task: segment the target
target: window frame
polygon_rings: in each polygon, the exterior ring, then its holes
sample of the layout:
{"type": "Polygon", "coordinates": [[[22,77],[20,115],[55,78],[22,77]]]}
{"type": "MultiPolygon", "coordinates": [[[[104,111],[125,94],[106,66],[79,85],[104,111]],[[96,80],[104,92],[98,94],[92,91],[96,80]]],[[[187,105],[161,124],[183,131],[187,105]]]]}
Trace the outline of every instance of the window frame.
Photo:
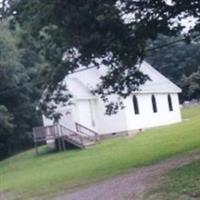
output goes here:
{"type": "Polygon", "coordinates": [[[135,115],[139,115],[140,113],[139,104],[138,103],[138,99],[136,95],[133,95],[132,101],[133,105],[134,113],[135,115]]]}
{"type": "Polygon", "coordinates": [[[170,112],[174,111],[174,109],[172,99],[170,94],[167,95],[168,104],[168,108],[170,112]]]}
{"type": "Polygon", "coordinates": [[[157,101],[156,98],[154,94],[152,94],[151,99],[152,107],[153,113],[158,113],[157,101]]]}

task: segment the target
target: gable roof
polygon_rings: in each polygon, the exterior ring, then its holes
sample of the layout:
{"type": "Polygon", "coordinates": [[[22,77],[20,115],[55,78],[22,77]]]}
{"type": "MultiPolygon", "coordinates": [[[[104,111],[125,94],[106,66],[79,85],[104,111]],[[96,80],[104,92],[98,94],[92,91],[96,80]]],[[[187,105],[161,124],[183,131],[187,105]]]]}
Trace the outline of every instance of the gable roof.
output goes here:
{"type": "MultiPolygon", "coordinates": [[[[92,89],[96,89],[97,84],[101,83],[100,82],[100,78],[101,76],[106,74],[106,68],[107,67],[103,66],[98,69],[96,68],[92,68],[84,71],[78,72],[75,73],[68,76],[67,76],[65,80],[68,85],[68,88],[76,98],[94,98],[93,94],[90,92],[92,89]]],[[[180,93],[181,89],[164,76],[149,64],[147,62],[143,62],[138,68],[140,71],[149,76],[151,80],[147,81],[144,85],[139,86],[139,91],[132,91],[135,93],[180,93]]]]}
{"type": "Polygon", "coordinates": [[[66,81],[67,86],[72,95],[76,98],[81,99],[92,99],[96,97],[91,93],[91,92],[88,87],[86,87],[78,78],[72,77],[74,78],[67,78],[66,81]]]}
{"type": "Polygon", "coordinates": [[[141,71],[145,74],[146,74],[150,77],[151,81],[150,80],[146,81],[146,83],[145,84],[140,86],[141,93],[179,93],[182,91],[181,88],[180,88],[167,78],[154,68],[149,64],[147,62],[143,62],[141,65],[140,70],[141,71]]]}

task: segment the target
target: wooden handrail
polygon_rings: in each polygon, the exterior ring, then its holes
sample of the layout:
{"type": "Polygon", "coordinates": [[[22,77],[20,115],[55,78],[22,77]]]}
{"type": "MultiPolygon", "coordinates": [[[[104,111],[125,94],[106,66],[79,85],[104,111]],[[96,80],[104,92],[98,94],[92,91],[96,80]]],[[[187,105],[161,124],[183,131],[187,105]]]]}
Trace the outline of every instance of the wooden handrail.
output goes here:
{"type": "Polygon", "coordinates": [[[83,137],[75,131],[68,128],[62,125],[59,125],[61,129],[61,132],[62,136],[77,136],[80,140],[80,142],[83,146],[83,137]],[[65,131],[66,132],[63,131],[64,129],[65,131]]]}
{"type": "Polygon", "coordinates": [[[56,130],[57,126],[55,125],[50,125],[52,126],[41,127],[43,126],[38,127],[34,127],[33,130],[32,134],[33,136],[34,144],[37,156],[39,154],[38,149],[38,144],[36,143],[42,142],[46,142],[47,140],[51,140],[56,138],[58,134],[57,129],[56,130]]]}
{"type": "Polygon", "coordinates": [[[95,141],[98,141],[99,140],[99,136],[98,133],[93,130],[92,130],[89,128],[83,125],[76,122],[75,124],[77,132],[79,132],[89,137],[90,139],[92,134],[93,135],[95,139],[95,141]],[[90,134],[87,133],[88,131],[89,133],[90,134]]]}
{"type": "Polygon", "coordinates": [[[33,128],[33,137],[34,141],[46,141],[48,139],[53,139],[58,136],[56,135],[58,134],[55,128],[55,125],[50,125],[52,126],[41,127],[43,126],[33,128]]]}
{"type": "Polygon", "coordinates": [[[98,134],[94,131],[78,123],[76,123],[76,130],[73,130],[60,124],[58,124],[42,127],[43,126],[33,128],[33,137],[37,155],[38,153],[38,148],[37,143],[49,141],[47,140],[54,140],[58,139],[59,144],[58,145],[59,150],[65,150],[65,141],[69,142],[76,146],[80,148],[84,148],[89,144],[94,144],[97,140],[98,142],[98,134]]]}

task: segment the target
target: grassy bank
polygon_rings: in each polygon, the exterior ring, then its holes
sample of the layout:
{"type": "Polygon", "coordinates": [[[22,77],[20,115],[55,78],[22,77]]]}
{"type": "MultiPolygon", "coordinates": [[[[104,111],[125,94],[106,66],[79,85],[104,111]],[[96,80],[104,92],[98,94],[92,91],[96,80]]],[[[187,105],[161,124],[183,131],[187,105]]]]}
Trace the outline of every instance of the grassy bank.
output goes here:
{"type": "Polygon", "coordinates": [[[163,180],[161,186],[154,191],[152,191],[152,193],[156,199],[165,200],[172,200],[176,199],[181,200],[195,200],[200,199],[200,161],[198,161],[186,166],[180,168],[171,172],[163,178],[163,180]]]}
{"type": "Polygon", "coordinates": [[[113,176],[133,168],[151,164],[177,154],[190,152],[199,148],[200,148],[200,125],[199,121],[200,117],[200,106],[193,108],[185,109],[183,115],[186,120],[181,123],[165,127],[152,129],[132,138],[129,137],[113,139],[105,141],[98,145],[86,150],[76,150],[59,153],[45,154],[46,149],[43,149],[44,154],[39,156],[35,156],[34,151],[28,151],[6,160],[0,163],[0,195],[8,195],[10,199],[28,199],[33,196],[39,198],[39,196],[50,196],[55,193],[73,189],[77,186],[87,185],[88,184],[102,179],[108,177],[113,176]]]}

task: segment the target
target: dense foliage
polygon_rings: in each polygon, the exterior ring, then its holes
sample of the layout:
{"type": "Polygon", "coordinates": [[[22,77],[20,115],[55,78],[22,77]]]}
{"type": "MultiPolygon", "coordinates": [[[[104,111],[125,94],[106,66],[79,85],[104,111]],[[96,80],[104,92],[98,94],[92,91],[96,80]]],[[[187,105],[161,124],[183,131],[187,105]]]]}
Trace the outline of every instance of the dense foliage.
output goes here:
{"type": "Polygon", "coordinates": [[[33,125],[39,124],[40,120],[36,111],[36,106],[40,97],[40,89],[36,86],[37,81],[37,77],[39,74],[38,66],[36,65],[37,61],[31,48],[32,47],[26,48],[21,43],[21,39],[25,36],[22,32],[17,30],[9,31],[7,24],[2,23],[0,26],[0,76],[1,83],[0,86],[0,159],[15,152],[28,148],[32,145],[32,141],[31,130],[33,125]],[[30,62],[34,59],[34,64],[30,62]]]}
{"type": "Polygon", "coordinates": [[[183,76],[181,80],[182,84],[181,83],[184,92],[183,95],[184,95],[183,98],[185,100],[198,99],[199,101],[200,97],[200,68],[198,68],[198,70],[187,76],[183,75],[183,76]]]}
{"type": "Polygon", "coordinates": [[[52,92],[57,84],[62,81],[65,75],[71,73],[81,65],[86,67],[91,66],[98,66],[102,63],[108,67],[108,71],[107,75],[102,77],[102,83],[96,92],[100,94],[106,102],[106,96],[115,93],[125,98],[132,91],[137,89],[139,85],[144,83],[148,78],[136,70],[135,64],[144,58],[146,51],[146,42],[150,39],[155,39],[160,33],[171,36],[180,34],[184,28],[180,20],[189,18],[195,19],[196,23],[191,32],[183,36],[189,39],[192,32],[199,32],[200,14],[200,2],[196,0],[173,0],[169,1],[157,0],[143,0],[139,1],[125,0],[89,0],[85,1],[79,0],[74,1],[72,0],[42,0],[28,1],[24,0],[16,1],[8,0],[11,6],[11,14],[14,14],[16,20],[35,38],[43,44],[43,52],[49,64],[46,80],[49,91],[52,92]]]}
{"type": "Polygon", "coordinates": [[[146,59],[155,67],[161,72],[169,78],[183,89],[181,96],[182,101],[186,100],[190,100],[194,98],[200,98],[200,92],[199,88],[200,84],[200,74],[199,70],[200,64],[200,42],[198,38],[194,41],[187,43],[183,40],[182,42],[180,37],[169,37],[161,35],[154,41],[149,43],[149,48],[155,48],[164,44],[171,43],[172,45],[162,48],[156,49],[147,53],[146,59]],[[176,41],[180,41],[179,42],[172,44],[176,41]]]}

